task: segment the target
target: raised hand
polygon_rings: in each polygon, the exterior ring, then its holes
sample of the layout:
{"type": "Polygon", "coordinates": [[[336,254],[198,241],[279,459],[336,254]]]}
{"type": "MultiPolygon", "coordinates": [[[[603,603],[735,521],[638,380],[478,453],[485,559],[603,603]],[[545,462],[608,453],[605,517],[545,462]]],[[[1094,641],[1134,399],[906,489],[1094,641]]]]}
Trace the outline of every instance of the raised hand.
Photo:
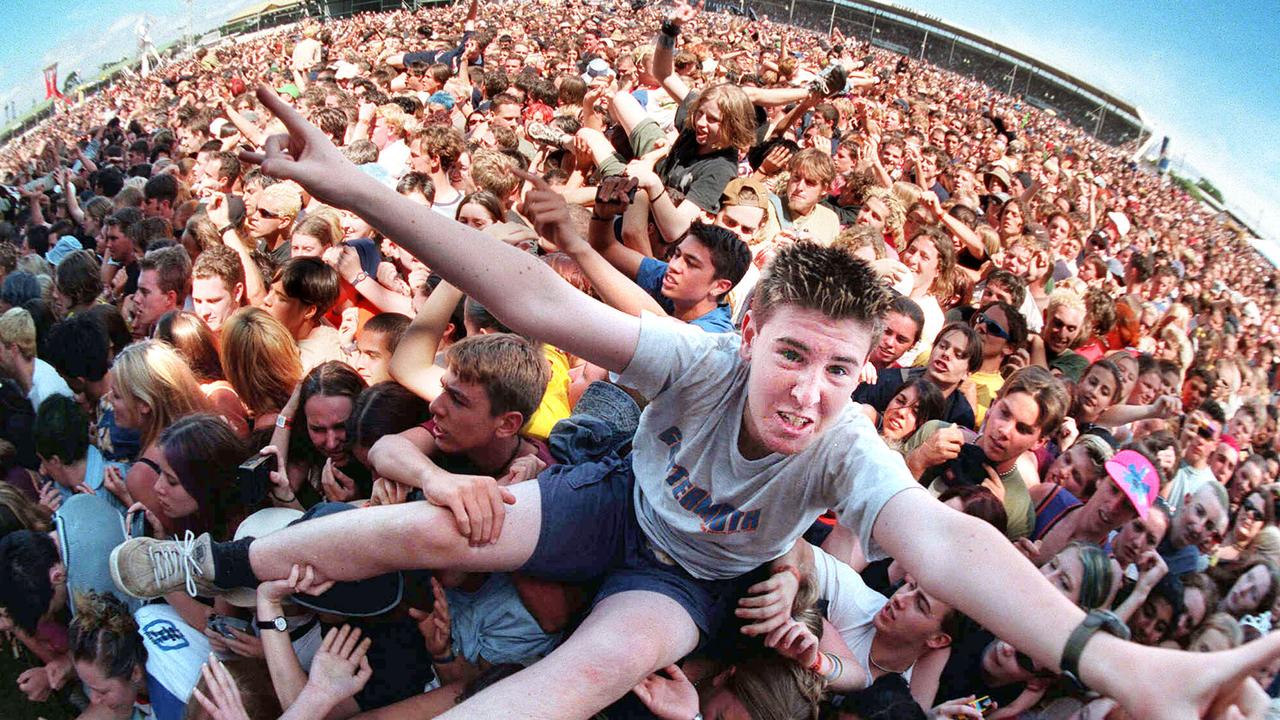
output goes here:
{"type": "Polygon", "coordinates": [[[211,656],[209,660],[202,668],[202,675],[205,681],[208,695],[200,691],[198,687],[192,690],[192,694],[213,720],[249,720],[236,683],[221,661],[211,656]]]}
{"type": "Polygon", "coordinates": [[[240,152],[240,160],[260,165],[264,173],[272,177],[297,181],[312,195],[324,203],[340,207],[354,179],[361,175],[358,169],[344,157],[323,132],[307,121],[267,86],[259,85],[256,90],[257,99],[284,124],[288,133],[269,136],[265,141],[263,153],[240,152]]]}
{"type": "Polygon", "coordinates": [[[768,152],[762,161],[759,170],[764,176],[771,177],[776,175],[784,169],[789,163],[794,154],[792,150],[782,145],[777,145],[768,152]]]}
{"type": "Polygon", "coordinates": [[[451,630],[451,617],[447,597],[438,580],[434,576],[431,580],[434,602],[432,612],[427,612],[414,608],[409,609],[410,616],[416,621],[419,632],[423,637],[426,649],[433,658],[445,658],[452,649],[451,630]]]}
{"type": "Polygon", "coordinates": [[[597,188],[593,211],[596,216],[607,218],[612,218],[623,213],[632,201],[633,192],[638,188],[639,182],[636,178],[625,175],[618,175],[604,178],[597,188]]]}
{"type": "Polygon", "coordinates": [[[672,24],[678,27],[682,27],[686,23],[695,19],[702,5],[701,1],[691,4],[683,0],[676,0],[668,14],[667,20],[672,24]]]}
{"type": "Polygon", "coordinates": [[[353,696],[361,690],[372,675],[372,670],[367,658],[367,653],[372,642],[370,638],[361,639],[361,631],[345,624],[340,628],[332,628],[324,639],[311,664],[308,685],[337,702],[353,696]]]}
{"type": "Polygon", "coordinates": [[[540,236],[550,241],[562,249],[574,242],[585,242],[576,229],[563,196],[551,189],[549,185],[539,177],[518,169],[513,169],[516,175],[531,183],[533,187],[526,193],[523,208],[525,216],[529,218],[540,236]]]}

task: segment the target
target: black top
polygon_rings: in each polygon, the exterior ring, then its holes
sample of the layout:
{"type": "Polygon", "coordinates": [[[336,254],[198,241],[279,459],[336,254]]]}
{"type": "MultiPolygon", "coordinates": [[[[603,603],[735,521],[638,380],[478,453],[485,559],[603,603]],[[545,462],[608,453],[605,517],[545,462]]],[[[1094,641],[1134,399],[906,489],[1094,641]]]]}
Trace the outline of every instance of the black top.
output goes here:
{"type": "MultiPolygon", "coordinates": [[[[873,406],[878,413],[883,413],[894,396],[909,378],[916,377],[924,374],[925,368],[892,368],[879,371],[876,384],[864,384],[859,386],[852,396],[853,401],[873,406]]],[[[971,429],[976,429],[975,413],[962,392],[954,391],[945,399],[944,410],[941,420],[971,429]]]]}

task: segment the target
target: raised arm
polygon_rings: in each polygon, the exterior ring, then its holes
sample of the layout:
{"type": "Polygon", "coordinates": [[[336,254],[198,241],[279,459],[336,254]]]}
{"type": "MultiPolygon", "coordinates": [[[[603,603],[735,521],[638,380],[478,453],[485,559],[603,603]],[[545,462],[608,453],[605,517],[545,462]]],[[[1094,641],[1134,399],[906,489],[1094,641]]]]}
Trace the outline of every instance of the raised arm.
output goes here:
{"type": "MultiPolygon", "coordinates": [[[[353,166],[322,133],[274,95],[268,87],[258,87],[258,99],[282,120],[290,134],[269,137],[263,154],[245,153],[241,156],[248,162],[260,162],[267,175],[295,180],[322,202],[353,210],[381,232],[479,302],[515,331],[539,339],[615,372],[625,369],[635,352],[639,337],[639,321],[592,299],[577,290],[534,257],[485,234],[448,219],[395,193],[353,166]]],[[[538,231],[555,236],[560,227],[543,227],[538,231]]]]}
{"type": "MultiPolygon", "coordinates": [[[[584,271],[597,293],[607,304],[637,318],[644,311],[662,315],[666,314],[654,298],[634,282],[635,273],[628,275],[595,250],[588,241],[575,233],[562,233],[558,241],[560,248],[574,259],[584,271]]],[[[625,203],[626,184],[635,182],[627,177],[606,178],[597,197],[595,212],[599,213],[607,208],[606,214],[593,214],[591,224],[593,233],[600,226],[611,227],[614,213],[625,203]],[[617,201],[616,195],[621,195],[621,202],[617,201]]],[[[568,215],[567,202],[558,194],[549,190],[534,190],[529,193],[525,206],[535,223],[559,222],[558,214],[568,215]]],[[[638,255],[634,250],[612,243],[621,252],[638,255]]]]}
{"type": "Polygon", "coordinates": [[[684,81],[674,70],[674,52],[677,35],[684,24],[695,17],[697,13],[697,5],[691,5],[684,0],[676,0],[661,31],[657,37],[652,61],[654,77],[658,80],[668,94],[677,102],[682,102],[691,90],[684,81]]]}
{"type": "Polygon", "coordinates": [[[464,298],[464,294],[447,282],[440,282],[432,292],[414,320],[407,329],[391,358],[389,370],[392,377],[417,395],[429,401],[434,400],[440,392],[444,369],[434,364],[437,352],[454,310],[464,298]]]}

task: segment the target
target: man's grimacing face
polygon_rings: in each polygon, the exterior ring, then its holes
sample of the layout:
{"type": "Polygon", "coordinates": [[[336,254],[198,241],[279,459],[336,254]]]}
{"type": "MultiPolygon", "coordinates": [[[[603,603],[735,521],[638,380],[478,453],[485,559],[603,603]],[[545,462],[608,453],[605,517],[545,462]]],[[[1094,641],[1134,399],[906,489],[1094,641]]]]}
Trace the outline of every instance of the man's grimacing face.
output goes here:
{"type": "Polygon", "coordinates": [[[785,304],[775,309],[759,327],[752,317],[744,330],[740,354],[750,364],[747,398],[739,447],[747,457],[761,457],[769,453],[795,454],[804,450],[832,425],[851,401],[852,392],[858,386],[858,374],[875,339],[868,323],[851,319],[833,320],[822,312],[785,304]]]}

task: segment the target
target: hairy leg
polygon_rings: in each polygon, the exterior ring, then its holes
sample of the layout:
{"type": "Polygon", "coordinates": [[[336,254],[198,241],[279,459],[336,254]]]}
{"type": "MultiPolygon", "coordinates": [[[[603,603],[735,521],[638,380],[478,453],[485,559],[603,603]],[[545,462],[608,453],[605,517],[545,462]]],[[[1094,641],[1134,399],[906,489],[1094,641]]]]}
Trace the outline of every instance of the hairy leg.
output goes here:
{"type": "Polygon", "coordinates": [[[682,658],[695,648],[700,633],[685,609],[669,597],[650,591],[628,591],[604,598],[566,642],[541,661],[479,693],[441,718],[485,718],[510,717],[553,720],[588,718],[621,697],[651,673],[682,658]]]}
{"type": "Polygon", "coordinates": [[[360,509],[310,520],[255,540],[248,549],[254,574],[262,581],[287,578],[293,564],[310,564],[321,577],[342,581],[361,580],[397,570],[449,568],[470,571],[512,571],[523,565],[533,553],[538,540],[541,523],[541,499],[537,481],[526,481],[509,487],[517,502],[508,506],[499,540],[485,547],[472,547],[458,529],[452,512],[424,501],[360,509]]]}

